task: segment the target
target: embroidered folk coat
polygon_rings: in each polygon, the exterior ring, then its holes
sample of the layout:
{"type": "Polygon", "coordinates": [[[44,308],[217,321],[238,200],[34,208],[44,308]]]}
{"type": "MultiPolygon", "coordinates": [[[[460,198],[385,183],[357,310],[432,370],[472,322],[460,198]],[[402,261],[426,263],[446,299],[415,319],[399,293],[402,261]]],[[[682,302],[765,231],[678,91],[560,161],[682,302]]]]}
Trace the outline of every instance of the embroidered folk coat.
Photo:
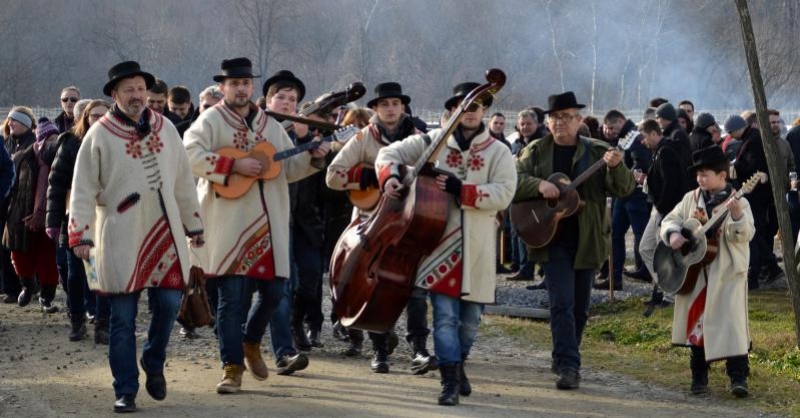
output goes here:
{"type": "Polygon", "coordinates": [[[288,184],[319,171],[311,165],[312,159],[310,153],[305,152],[280,161],[281,169],[278,177],[253,184],[246,194],[236,199],[229,199],[218,196],[212,188],[212,184],[226,184],[235,160],[216,153],[222,147],[233,147],[248,153],[257,143],[267,141],[274,145],[278,152],[294,146],[286,132],[277,121],[267,115],[259,108],[252,106],[255,116],[250,123],[222,102],[203,112],[184,134],[184,142],[194,175],[198,177],[197,194],[200,200],[200,213],[207,225],[205,236],[207,245],[192,254],[195,260],[209,275],[243,275],[257,279],[270,280],[279,277],[288,278],[290,274],[289,247],[290,196],[288,184]]]}
{"type": "MultiPolygon", "coordinates": [[[[707,361],[718,360],[734,356],[747,355],[750,344],[748,323],[747,276],[749,257],[749,241],[753,238],[755,231],[753,217],[748,200],[742,197],[739,202],[743,210],[742,218],[734,222],[729,214],[717,231],[718,253],[715,259],[707,268],[707,275],[701,272],[694,288],[689,294],[676,294],[673,320],[672,343],[678,345],[703,346],[707,361]]],[[[663,219],[660,234],[661,239],[667,244],[670,233],[680,231],[686,219],[693,217],[698,218],[703,223],[709,218],[704,200],[697,189],[686,194],[680,203],[663,219]]],[[[720,204],[714,211],[724,208],[720,204]]]]}
{"type": "Polygon", "coordinates": [[[86,243],[94,247],[96,279],[88,281],[91,288],[110,294],[131,293],[147,287],[182,289],[188,280],[190,264],[186,237],[202,233],[203,228],[188,158],[173,125],[155,112],[146,111],[151,127],[150,133],[140,139],[134,126],[127,125],[110,111],[89,129],[79,148],[73,176],[68,229],[70,248],[86,243]]]}
{"type": "MultiPolygon", "coordinates": [[[[417,272],[416,285],[422,288],[479,303],[495,303],[495,246],[497,229],[495,225],[496,213],[507,208],[514,194],[517,180],[513,158],[508,148],[502,143],[489,135],[487,128],[473,138],[469,149],[462,152],[452,134],[436,157],[437,168],[451,173],[462,180],[461,196],[452,202],[445,232],[436,249],[420,263],[417,272]],[[461,278],[461,289],[451,289],[461,278]]],[[[400,165],[413,165],[424,152],[428,144],[423,135],[415,135],[382,148],[375,162],[381,186],[392,176],[400,176],[400,165]]],[[[428,133],[434,142],[442,134],[442,130],[434,130],[428,133]]]]}
{"type": "MultiPolygon", "coordinates": [[[[361,190],[361,179],[364,168],[374,169],[374,164],[380,149],[392,142],[385,137],[373,122],[362,129],[361,134],[350,139],[336,155],[327,169],[326,182],[329,188],[336,190],[361,190]],[[369,166],[361,166],[362,162],[369,166]]],[[[360,216],[366,216],[371,211],[365,211],[357,207],[353,207],[353,218],[360,216]]],[[[422,133],[415,129],[414,133],[422,133]]]]}

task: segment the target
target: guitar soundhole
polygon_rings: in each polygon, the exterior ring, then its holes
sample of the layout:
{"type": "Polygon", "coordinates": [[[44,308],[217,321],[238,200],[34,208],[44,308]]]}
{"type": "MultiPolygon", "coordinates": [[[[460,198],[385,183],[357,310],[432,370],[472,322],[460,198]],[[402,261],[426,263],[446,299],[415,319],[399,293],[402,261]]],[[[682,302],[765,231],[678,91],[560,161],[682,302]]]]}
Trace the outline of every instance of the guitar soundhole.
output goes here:
{"type": "Polygon", "coordinates": [[[555,208],[558,204],[558,200],[556,199],[547,199],[546,201],[547,207],[551,209],[555,208]]]}

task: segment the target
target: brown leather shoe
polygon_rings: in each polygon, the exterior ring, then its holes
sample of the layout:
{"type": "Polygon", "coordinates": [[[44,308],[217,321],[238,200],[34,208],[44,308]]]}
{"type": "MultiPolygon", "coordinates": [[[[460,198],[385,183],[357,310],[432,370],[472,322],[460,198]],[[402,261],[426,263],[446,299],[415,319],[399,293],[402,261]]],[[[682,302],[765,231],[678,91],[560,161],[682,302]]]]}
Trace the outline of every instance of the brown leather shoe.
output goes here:
{"type": "Polygon", "coordinates": [[[247,368],[252,376],[257,380],[262,381],[268,379],[268,369],[261,355],[259,343],[248,342],[244,342],[243,345],[246,369],[247,368]]]}
{"type": "Polygon", "coordinates": [[[223,378],[216,386],[216,390],[218,394],[236,393],[240,390],[241,386],[244,367],[240,365],[232,364],[224,364],[224,373],[223,378]]]}

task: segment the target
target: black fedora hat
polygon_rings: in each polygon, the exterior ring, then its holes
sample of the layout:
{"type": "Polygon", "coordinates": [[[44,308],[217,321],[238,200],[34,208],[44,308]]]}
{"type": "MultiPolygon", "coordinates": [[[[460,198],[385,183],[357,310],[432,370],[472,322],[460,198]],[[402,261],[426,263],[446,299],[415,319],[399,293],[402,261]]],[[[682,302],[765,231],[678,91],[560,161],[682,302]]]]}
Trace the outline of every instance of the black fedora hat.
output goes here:
{"type": "Polygon", "coordinates": [[[551,95],[548,98],[548,102],[549,108],[543,114],[548,114],[557,111],[561,110],[574,108],[579,109],[585,108],[585,105],[577,103],[576,95],[571,91],[566,92],[561,94],[551,95]]]}
{"type": "Polygon", "coordinates": [[[109,80],[102,89],[105,95],[110,96],[113,89],[117,83],[123,79],[130,78],[137,76],[141,76],[145,79],[146,87],[149,90],[155,83],[155,78],[152,74],[142,71],[139,64],[134,61],[127,61],[114,65],[108,72],[109,80]]]}
{"type": "Polygon", "coordinates": [[[380,99],[391,98],[396,98],[400,99],[403,105],[408,105],[411,100],[409,96],[403,94],[401,84],[394,82],[387,82],[376,85],[374,89],[375,97],[368,102],[367,103],[367,107],[371,108],[377,104],[380,99]]]}
{"type": "MultiPolygon", "coordinates": [[[[445,109],[449,110],[457,105],[458,101],[462,99],[470,93],[471,91],[480,86],[480,84],[476,82],[464,82],[455,86],[453,90],[453,96],[446,101],[444,105],[445,109]]],[[[490,107],[493,101],[493,96],[490,94],[481,96],[485,98],[482,101],[484,107],[490,107]]]]}
{"type": "Polygon", "coordinates": [[[714,145],[696,150],[692,154],[692,158],[693,164],[687,168],[691,173],[700,169],[716,166],[722,163],[729,163],[729,159],[719,145],[714,145]]]}
{"type": "Polygon", "coordinates": [[[297,100],[298,102],[302,101],[305,95],[305,86],[303,82],[298,78],[289,70],[280,70],[272,76],[266,80],[263,86],[262,91],[264,96],[266,96],[270,86],[278,82],[283,81],[291,82],[297,86],[298,94],[297,100]]]}
{"type": "Polygon", "coordinates": [[[252,62],[247,58],[242,57],[223,60],[221,66],[222,74],[215,75],[212,79],[216,82],[221,82],[228,78],[259,78],[261,75],[253,75],[252,70],[252,62]]]}

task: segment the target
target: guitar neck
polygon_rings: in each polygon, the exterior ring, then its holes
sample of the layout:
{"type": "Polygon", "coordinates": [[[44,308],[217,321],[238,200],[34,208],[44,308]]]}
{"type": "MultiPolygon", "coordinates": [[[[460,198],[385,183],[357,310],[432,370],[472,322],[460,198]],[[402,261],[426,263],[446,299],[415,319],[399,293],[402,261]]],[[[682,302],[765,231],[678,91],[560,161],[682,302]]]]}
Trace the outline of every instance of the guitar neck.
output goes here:
{"type": "Polygon", "coordinates": [[[323,142],[330,142],[335,139],[336,135],[335,134],[322,138],[322,141],[310,141],[304,144],[276,153],[273,157],[273,161],[279,161],[288,158],[306,151],[312,150],[318,148],[323,142]]]}
{"type": "MultiPolygon", "coordinates": [[[[579,186],[596,172],[600,169],[607,165],[606,164],[605,161],[601,159],[595,163],[582,173],[574,180],[570,184],[566,186],[563,192],[567,192],[575,189],[579,186]]],[[[591,152],[587,148],[585,152],[591,152]]],[[[618,149],[616,146],[612,149],[618,149]]]]}
{"type": "MultiPolygon", "coordinates": [[[[700,232],[704,234],[711,228],[716,225],[729,213],[729,209],[723,204],[722,208],[718,212],[714,213],[712,217],[704,224],[700,230],[700,232]]],[[[731,198],[739,200],[744,194],[743,191],[740,190],[731,198]]]]}

